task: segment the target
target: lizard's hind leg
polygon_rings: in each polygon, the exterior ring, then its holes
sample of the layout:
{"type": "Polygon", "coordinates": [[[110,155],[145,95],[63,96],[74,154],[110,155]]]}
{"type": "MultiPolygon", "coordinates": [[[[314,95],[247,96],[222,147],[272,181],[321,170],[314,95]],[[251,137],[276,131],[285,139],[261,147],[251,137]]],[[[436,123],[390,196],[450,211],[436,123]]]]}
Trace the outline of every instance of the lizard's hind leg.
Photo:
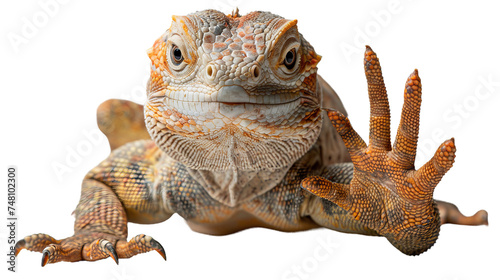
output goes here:
{"type": "Polygon", "coordinates": [[[99,128],[106,136],[110,144],[111,150],[113,150],[125,144],[133,141],[145,139],[146,140],[150,139],[150,137],[145,126],[143,110],[143,106],[127,100],[111,99],[102,103],[97,110],[97,120],[99,128]]]}
{"type": "Polygon", "coordinates": [[[451,203],[442,201],[434,200],[437,204],[440,214],[441,224],[446,224],[446,223],[462,225],[488,225],[488,214],[485,210],[481,210],[477,212],[472,216],[468,217],[462,214],[458,208],[458,207],[451,203]]]}

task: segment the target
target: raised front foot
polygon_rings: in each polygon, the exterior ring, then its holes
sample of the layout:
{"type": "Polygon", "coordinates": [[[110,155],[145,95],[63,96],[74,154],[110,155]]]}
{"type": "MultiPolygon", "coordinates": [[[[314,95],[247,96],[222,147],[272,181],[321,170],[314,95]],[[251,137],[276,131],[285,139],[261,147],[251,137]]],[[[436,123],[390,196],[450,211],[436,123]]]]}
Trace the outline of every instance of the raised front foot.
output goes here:
{"type": "Polygon", "coordinates": [[[15,255],[17,256],[21,250],[26,249],[30,251],[41,252],[42,256],[41,266],[45,266],[48,263],[54,263],[64,261],[70,262],[83,261],[94,261],[104,259],[110,257],[118,264],[119,258],[129,258],[138,254],[155,250],[166,260],[165,252],[161,244],[149,236],[142,234],[136,236],[127,242],[126,239],[109,234],[92,232],[82,232],[61,240],[57,240],[50,236],[45,234],[34,234],[26,237],[18,241],[15,248],[15,255]]]}
{"type": "MultiPolygon", "coordinates": [[[[365,54],[365,73],[367,78],[370,103],[370,125],[369,144],[368,146],[352,127],[348,119],[338,111],[328,110],[329,118],[341,136],[350,153],[354,168],[353,179],[349,185],[334,183],[317,176],[308,177],[302,183],[303,188],[318,196],[333,202],[351,213],[354,218],[385,237],[396,247],[405,254],[418,255],[431,247],[437,239],[441,223],[439,209],[449,209],[448,214],[453,213],[458,219],[442,222],[456,222],[465,221],[457,209],[441,202],[437,204],[433,199],[434,189],[445,173],[451,168],[454,161],[456,149],[454,139],[447,140],[439,147],[433,157],[423,166],[417,170],[413,169],[417,147],[421,98],[421,82],[416,69],[405,83],[403,110],[394,145],[391,148],[389,104],[378,58],[368,45],[365,54]]],[[[468,219],[469,223],[487,223],[485,210],[481,219],[468,219]]]]}

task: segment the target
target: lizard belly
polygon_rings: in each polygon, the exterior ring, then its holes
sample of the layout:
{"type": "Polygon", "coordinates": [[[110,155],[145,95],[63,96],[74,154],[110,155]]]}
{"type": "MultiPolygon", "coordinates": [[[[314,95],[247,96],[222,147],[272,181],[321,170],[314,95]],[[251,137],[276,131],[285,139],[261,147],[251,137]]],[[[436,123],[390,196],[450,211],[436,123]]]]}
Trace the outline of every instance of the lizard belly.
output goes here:
{"type": "Polygon", "coordinates": [[[255,217],[248,213],[244,211],[237,211],[232,215],[225,220],[209,223],[201,223],[194,220],[188,220],[187,222],[191,229],[197,232],[206,234],[215,235],[225,235],[234,233],[248,228],[255,227],[265,227],[265,224],[255,217]]]}
{"type": "Polygon", "coordinates": [[[251,228],[257,227],[273,229],[283,231],[297,231],[306,230],[319,227],[316,224],[309,220],[304,220],[304,222],[294,226],[295,227],[277,227],[265,222],[249,213],[243,210],[239,210],[225,220],[211,223],[201,223],[194,220],[188,220],[187,222],[190,228],[194,231],[201,233],[213,235],[226,235],[238,232],[239,231],[251,228]]]}

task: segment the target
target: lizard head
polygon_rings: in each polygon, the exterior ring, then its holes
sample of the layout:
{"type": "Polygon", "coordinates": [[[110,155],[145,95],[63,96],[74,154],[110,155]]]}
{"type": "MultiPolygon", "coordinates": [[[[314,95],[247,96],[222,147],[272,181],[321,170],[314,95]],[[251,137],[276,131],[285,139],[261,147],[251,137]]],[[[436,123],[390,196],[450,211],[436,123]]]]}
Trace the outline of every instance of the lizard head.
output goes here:
{"type": "Polygon", "coordinates": [[[321,127],[320,97],[316,87],[316,66],[321,58],[297,30],[297,20],[290,20],[265,12],[253,12],[243,16],[235,14],[227,16],[215,10],[206,10],[185,16],[173,16],[171,26],[154,44],[147,52],[151,60],[151,75],[147,91],[148,97],[145,109],[146,126],[151,136],[158,146],[171,157],[194,169],[217,170],[237,169],[242,170],[266,170],[270,171],[289,166],[308,151],[318,137],[321,127]]]}

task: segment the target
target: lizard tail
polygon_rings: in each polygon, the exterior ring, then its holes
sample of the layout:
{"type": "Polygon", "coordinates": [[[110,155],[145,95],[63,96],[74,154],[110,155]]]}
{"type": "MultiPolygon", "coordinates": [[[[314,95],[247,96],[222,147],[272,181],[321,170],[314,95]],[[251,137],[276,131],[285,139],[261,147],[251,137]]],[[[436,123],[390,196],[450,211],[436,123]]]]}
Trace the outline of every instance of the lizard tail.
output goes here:
{"type": "Polygon", "coordinates": [[[146,139],[150,139],[150,136],[145,126],[144,119],[143,106],[127,100],[111,99],[102,103],[97,110],[97,121],[99,129],[105,134],[109,142],[111,150],[113,150],[127,143],[138,140],[146,139]]]}

